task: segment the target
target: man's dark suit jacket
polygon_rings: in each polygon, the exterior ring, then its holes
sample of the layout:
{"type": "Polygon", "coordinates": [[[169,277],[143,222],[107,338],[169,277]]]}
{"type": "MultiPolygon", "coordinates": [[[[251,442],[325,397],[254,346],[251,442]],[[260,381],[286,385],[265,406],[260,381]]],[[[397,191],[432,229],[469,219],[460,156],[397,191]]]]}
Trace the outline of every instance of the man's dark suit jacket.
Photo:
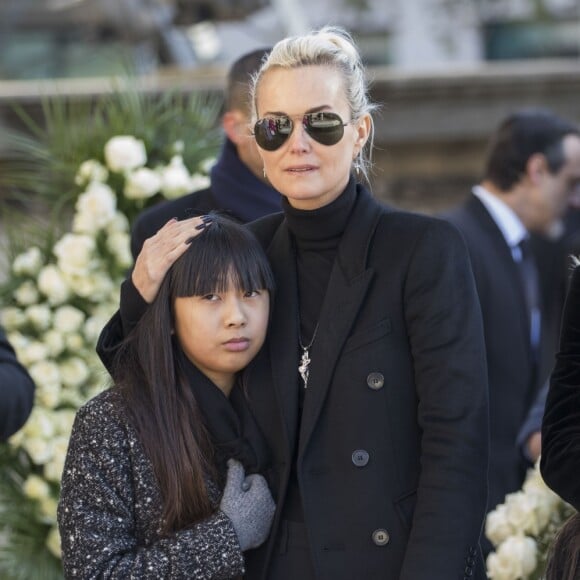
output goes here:
{"type": "MultiPolygon", "coordinates": [[[[540,363],[533,364],[523,287],[511,251],[502,233],[482,202],[473,194],[464,204],[444,216],[458,227],[465,238],[470,255],[483,317],[490,397],[490,429],[489,510],[504,501],[506,494],[518,490],[523,482],[526,465],[516,445],[519,430],[536,395],[551,370],[554,350],[554,316],[559,307],[553,300],[555,280],[550,273],[546,273],[545,261],[538,264],[542,288],[542,330],[540,363]]],[[[540,240],[534,240],[534,252],[546,261],[550,255],[550,247],[540,240]]]]}
{"type": "Polygon", "coordinates": [[[26,370],[18,361],[12,347],[6,337],[4,332],[0,327],[0,441],[6,439],[16,432],[25,422],[31,412],[34,398],[34,383],[26,370]]]}
{"type": "MultiPolygon", "coordinates": [[[[299,422],[297,274],[291,235],[282,213],[249,224],[266,250],[275,275],[276,290],[267,345],[248,370],[247,391],[250,407],[272,450],[273,467],[267,479],[281,509],[295,456],[313,564],[319,580],[395,580],[485,578],[484,565],[478,545],[486,507],[488,436],[487,377],[480,310],[467,252],[458,230],[439,219],[386,210],[361,187],[351,217],[340,243],[319,319],[318,338],[312,347],[310,375],[302,417],[299,422]]],[[[247,578],[269,580],[268,563],[277,545],[281,513],[278,509],[269,543],[246,553],[247,578]]],[[[98,351],[106,362],[108,350],[118,344],[122,330],[118,314],[102,333],[98,351]]]]}

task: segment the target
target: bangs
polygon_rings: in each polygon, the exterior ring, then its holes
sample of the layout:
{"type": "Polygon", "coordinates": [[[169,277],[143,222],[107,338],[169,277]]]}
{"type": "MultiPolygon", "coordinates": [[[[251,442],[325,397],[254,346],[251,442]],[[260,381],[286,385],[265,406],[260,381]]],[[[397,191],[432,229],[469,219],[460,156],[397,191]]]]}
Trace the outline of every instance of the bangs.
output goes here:
{"type": "Polygon", "coordinates": [[[212,215],[213,223],[193,239],[189,249],[176,262],[171,271],[171,294],[175,297],[202,296],[208,294],[227,291],[232,285],[237,290],[245,291],[266,289],[270,291],[274,289],[273,275],[263,250],[251,232],[244,227],[219,216],[212,215]]]}

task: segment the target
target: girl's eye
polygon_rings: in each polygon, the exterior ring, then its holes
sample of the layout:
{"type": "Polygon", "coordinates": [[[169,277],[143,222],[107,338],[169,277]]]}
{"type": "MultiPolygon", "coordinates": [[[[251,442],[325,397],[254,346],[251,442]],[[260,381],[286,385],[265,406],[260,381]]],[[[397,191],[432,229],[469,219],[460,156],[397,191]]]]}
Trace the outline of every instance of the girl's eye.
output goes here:
{"type": "Polygon", "coordinates": [[[216,294],[209,294],[202,296],[202,300],[213,301],[215,301],[219,299],[219,296],[216,294]]]}
{"type": "Polygon", "coordinates": [[[246,297],[255,297],[260,295],[261,293],[260,291],[256,290],[248,290],[250,291],[246,291],[244,295],[246,297]]]}

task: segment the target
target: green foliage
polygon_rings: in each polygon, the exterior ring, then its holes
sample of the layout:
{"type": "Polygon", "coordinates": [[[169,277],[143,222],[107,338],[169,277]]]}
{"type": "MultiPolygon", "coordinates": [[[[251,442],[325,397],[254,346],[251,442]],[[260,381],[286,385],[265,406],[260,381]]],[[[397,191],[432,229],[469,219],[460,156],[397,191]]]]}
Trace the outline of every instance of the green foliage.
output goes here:
{"type": "Polygon", "coordinates": [[[51,526],[39,519],[37,507],[23,492],[23,483],[30,468],[30,463],[24,452],[12,449],[6,443],[0,443],[0,520],[2,524],[2,539],[0,543],[0,575],[3,580],[29,580],[34,579],[59,580],[63,578],[61,562],[46,548],[46,538],[51,526]]]}
{"type": "Polygon", "coordinates": [[[63,209],[69,209],[77,194],[74,178],[80,163],[88,159],[103,161],[103,146],[112,135],[131,135],[144,141],[150,158],[170,158],[169,149],[177,142],[183,143],[182,157],[186,166],[197,167],[201,161],[214,154],[220,140],[220,130],[217,122],[222,101],[215,94],[201,93],[182,93],[174,91],[159,95],[145,92],[134,78],[117,82],[114,92],[92,98],[52,97],[42,101],[42,121],[38,122],[20,106],[15,105],[14,110],[27,130],[19,131],[2,131],[0,142],[13,153],[13,158],[0,176],[0,189],[6,189],[12,198],[25,202],[33,196],[37,201],[45,203],[48,210],[47,217],[52,225],[62,218],[63,209]]]}

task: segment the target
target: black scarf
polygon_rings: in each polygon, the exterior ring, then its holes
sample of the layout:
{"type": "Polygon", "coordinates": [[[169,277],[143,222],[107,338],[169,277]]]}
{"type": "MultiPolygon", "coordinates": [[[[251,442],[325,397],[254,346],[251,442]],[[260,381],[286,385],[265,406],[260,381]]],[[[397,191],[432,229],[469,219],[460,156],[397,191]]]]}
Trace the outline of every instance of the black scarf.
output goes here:
{"type": "Polygon", "coordinates": [[[212,167],[210,176],[212,193],[217,201],[217,205],[230,213],[241,222],[246,223],[267,215],[281,211],[281,195],[266,183],[256,177],[240,159],[234,145],[230,140],[226,140],[217,163],[212,167]]]}
{"type": "Polygon", "coordinates": [[[176,345],[176,354],[179,365],[191,388],[214,447],[214,461],[219,473],[223,478],[227,469],[226,463],[229,458],[237,459],[243,464],[247,475],[253,473],[264,473],[269,465],[269,451],[265,440],[250,411],[246,397],[238,379],[231,392],[229,398],[189,360],[181,348],[176,345]]]}

